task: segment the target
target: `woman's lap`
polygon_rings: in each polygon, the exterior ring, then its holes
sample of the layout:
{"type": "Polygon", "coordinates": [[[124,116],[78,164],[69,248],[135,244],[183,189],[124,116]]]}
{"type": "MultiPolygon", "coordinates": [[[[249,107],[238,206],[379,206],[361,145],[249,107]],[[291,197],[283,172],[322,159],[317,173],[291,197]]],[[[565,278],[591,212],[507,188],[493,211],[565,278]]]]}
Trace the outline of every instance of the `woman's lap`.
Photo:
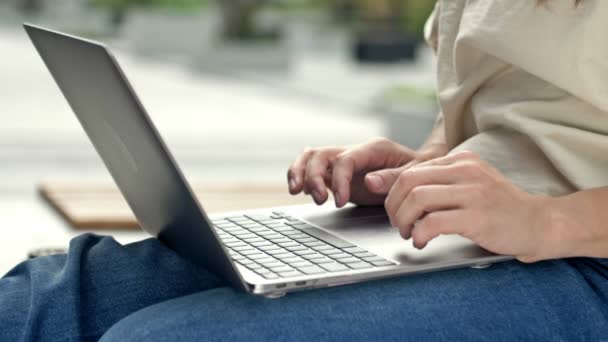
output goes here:
{"type": "Polygon", "coordinates": [[[462,269],[384,280],[349,286],[290,294],[284,298],[272,300],[239,293],[227,288],[218,288],[169,301],[141,310],[118,323],[104,337],[104,341],[141,340],[305,340],[417,340],[428,338],[435,340],[597,340],[608,335],[608,311],[606,300],[608,293],[607,266],[590,259],[565,260],[552,261],[529,265],[512,262],[498,264],[484,270],[462,269]]]}
{"type": "Polygon", "coordinates": [[[122,247],[112,239],[85,235],[72,241],[69,255],[35,259],[20,265],[0,280],[0,340],[70,340],[98,339],[107,329],[114,326],[105,336],[105,340],[198,338],[206,340],[245,339],[372,339],[416,339],[424,337],[451,339],[485,339],[491,337],[498,340],[527,339],[597,339],[608,334],[608,263],[589,259],[560,260],[528,265],[512,262],[497,264],[486,270],[461,269],[378,281],[355,285],[290,294],[284,298],[272,300],[237,292],[227,287],[212,274],[185,261],[153,239],[122,247]]]}
{"type": "Polygon", "coordinates": [[[215,276],[183,260],[155,239],[150,239],[126,246],[119,245],[113,238],[84,235],[71,240],[69,254],[32,259],[17,266],[0,280],[0,341],[35,340],[96,340],[116,322],[135,311],[160,302],[219,286],[220,282],[215,276]]]}

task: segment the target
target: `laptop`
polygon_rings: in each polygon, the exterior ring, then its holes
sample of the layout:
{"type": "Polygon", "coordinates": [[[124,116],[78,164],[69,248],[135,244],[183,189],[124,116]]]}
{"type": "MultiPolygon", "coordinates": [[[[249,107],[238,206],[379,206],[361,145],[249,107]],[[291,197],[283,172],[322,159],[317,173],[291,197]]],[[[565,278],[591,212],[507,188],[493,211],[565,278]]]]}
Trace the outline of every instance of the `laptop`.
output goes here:
{"type": "Polygon", "coordinates": [[[509,256],[496,255],[479,247],[472,242],[456,235],[439,236],[423,250],[417,250],[408,242],[401,239],[397,230],[392,228],[383,208],[359,208],[352,206],[343,209],[306,205],[252,210],[208,215],[203,209],[111,52],[103,44],[25,23],[24,28],[144,230],[156,237],[182,256],[222,277],[233,287],[252,294],[276,298],[295,291],[342,285],[382,278],[462,267],[484,267],[493,263],[513,259],[509,256]]]}

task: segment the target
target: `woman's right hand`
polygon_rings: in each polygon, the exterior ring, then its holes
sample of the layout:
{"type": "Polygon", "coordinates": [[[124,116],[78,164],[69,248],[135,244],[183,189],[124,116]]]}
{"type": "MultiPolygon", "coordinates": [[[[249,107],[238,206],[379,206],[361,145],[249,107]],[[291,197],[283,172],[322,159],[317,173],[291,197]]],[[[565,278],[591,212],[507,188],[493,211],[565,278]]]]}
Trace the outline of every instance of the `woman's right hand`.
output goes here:
{"type": "Polygon", "coordinates": [[[288,174],[289,192],[294,195],[303,192],[311,195],[316,203],[320,205],[326,202],[329,197],[329,191],[333,191],[336,207],[342,207],[350,202],[360,205],[383,205],[389,191],[401,172],[406,169],[425,161],[447,155],[447,148],[441,144],[427,146],[419,151],[414,151],[393,141],[383,138],[379,138],[365,144],[349,147],[336,147],[310,148],[301,153],[289,169],[288,174]]]}

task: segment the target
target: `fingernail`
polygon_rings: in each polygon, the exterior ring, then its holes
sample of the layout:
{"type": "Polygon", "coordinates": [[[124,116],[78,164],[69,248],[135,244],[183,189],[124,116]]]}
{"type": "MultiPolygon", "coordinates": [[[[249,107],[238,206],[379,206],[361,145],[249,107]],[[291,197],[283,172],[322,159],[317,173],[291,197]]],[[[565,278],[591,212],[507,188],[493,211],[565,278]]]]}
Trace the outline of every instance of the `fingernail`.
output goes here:
{"type": "Polygon", "coordinates": [[[297,184],[295,180],[296,179],[291,178],[293,179],[290,179],[289,184],[290,189],[293,190],[295,189],[297,184]]]}
{"type": "Polygon", "coordinates": [[[318,190],[314,190],[312,193],[312,194],[314,198],[317,202],[321,202],[321,194],[318,190]]]}
{"type": "Polygon", "coordinates": [[[373,187],[377,189],[381,188],[384,184],[383,178],[378,175],[374,174],[371,174],[367,176],[369,181],[373,187]]]}
{"type": "Polygon", "coordinates": [[[334,196],[336,207],[339,207],[341,202],[340,196],[339,192],[336,191],[334,194],[334,196]]]}

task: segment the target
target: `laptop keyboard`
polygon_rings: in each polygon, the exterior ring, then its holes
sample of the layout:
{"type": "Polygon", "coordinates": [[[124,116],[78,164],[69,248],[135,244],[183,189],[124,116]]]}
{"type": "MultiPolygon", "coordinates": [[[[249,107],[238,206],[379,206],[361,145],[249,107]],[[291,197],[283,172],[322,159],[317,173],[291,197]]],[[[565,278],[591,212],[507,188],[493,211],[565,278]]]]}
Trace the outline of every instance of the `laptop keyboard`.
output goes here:
{"type": "Polygon", "coordinates": [[[233,216],[213,221],[216,230],[223,243],[227,248],[232,259],[241,265],[267,279],[274,279],[321,274],[395,265],[396,264],[302,221],[280,212],[273,212],[272,215],[253,215],[233,216]]]}

